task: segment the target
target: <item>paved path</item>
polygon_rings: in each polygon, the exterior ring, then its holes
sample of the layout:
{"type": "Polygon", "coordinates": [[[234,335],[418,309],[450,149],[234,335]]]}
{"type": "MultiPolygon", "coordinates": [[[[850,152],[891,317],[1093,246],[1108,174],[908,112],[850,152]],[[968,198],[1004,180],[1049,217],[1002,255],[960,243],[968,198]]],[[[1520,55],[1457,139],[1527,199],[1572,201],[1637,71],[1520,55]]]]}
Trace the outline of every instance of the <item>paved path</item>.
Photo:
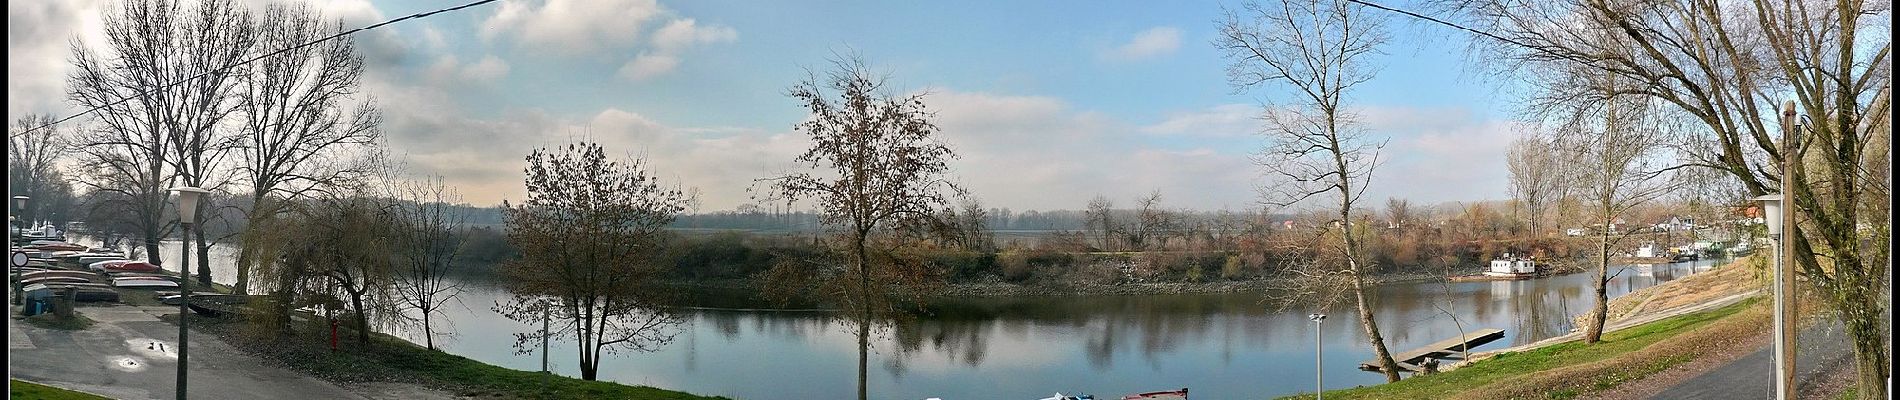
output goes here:
{"type": "MultiPolygon", "coordinates": [[[[86,330],[70,331],[39,328],[9,317],[8,329],[10,376],[15,378],[122,399],[171,399],[175,391],[177,326],[160,321],[155,315],[176,312],[176,308],[156,307],[113,306],[109,307],[83,307],[78,310],[97,323],[86,330]]],[[[204,399],[365,399],[344,388],[297,372],[274,366],[262,360],[247,355],[209,334],[194,332],[190,344],[189,397],[204,399]]]]}
{"type": "MultiPolygon", "coordinates": [[[[1771,343],[1754,352],[1697,376],[1683,381],[1655,395],[1652,399],[1714,399],[1735,400],[1774,399],[1774,384],[1772,348],[1771,343]]],[[[1828,321],[1811,325],[1801,331],[1797,339],[1798,347],[1796,356],[1797,382],[1808,382],[1818,373],[1853,362],[1851,347],[1838,322],[1828,321]]]]}

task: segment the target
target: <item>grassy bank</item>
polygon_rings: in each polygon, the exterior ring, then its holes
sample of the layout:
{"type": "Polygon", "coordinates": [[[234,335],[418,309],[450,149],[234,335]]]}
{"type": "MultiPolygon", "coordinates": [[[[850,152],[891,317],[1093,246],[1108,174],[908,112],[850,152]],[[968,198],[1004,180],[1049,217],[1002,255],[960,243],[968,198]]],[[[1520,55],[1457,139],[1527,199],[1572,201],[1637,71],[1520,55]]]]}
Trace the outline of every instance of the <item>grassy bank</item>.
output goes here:
{"type": "Polygon", "coordinates": [[[38,400],[108,400],[110,398],[23,381],[16,379],[11,379],[9,385],[9,399],[38,400]]]}
{"type": "MultiPolygon", "coordinates": [[[[1712,343],[1750,329],[1757,329],[1768,314],[1754,298],[1726,307],[1669,318],[1606,334],[1603,341],[1596,344],[1568,342],[1519,353],[1506,353],[1444,373],[1410,378],[1397,383],[1329,391],[1324,396],[1329,399],[1394,399],[1449,398],[1491,399],[1536,398],[1566,399],[1629,382],[1694,359],[1712,343]]],[[[1284,397],[1289,399],[1310,398],[1310,394],[1284,397]]]]}
{"type": "Polygon", "coordinates": [[[428,349],[398,338],[380,333],[372,334],[369,347],[356,343],[353,331],[344,332],[340,351],[330,351],[326,332],[318,333],[315,325],[306,326],[299,333],[280,340],[258,340],[245,333],[246,323],[193,317],[193,326],[217,334],[246,351],[261,357],[281,362],[287,367],[338,383],[383,381],[409,383],[450,391],[462,397],[537,399],[544,398],[601,398],[670,400],[724,399],[642,386],[632,386],[611,382],[591,381],[499,367],[464,357],[428,349]]]}

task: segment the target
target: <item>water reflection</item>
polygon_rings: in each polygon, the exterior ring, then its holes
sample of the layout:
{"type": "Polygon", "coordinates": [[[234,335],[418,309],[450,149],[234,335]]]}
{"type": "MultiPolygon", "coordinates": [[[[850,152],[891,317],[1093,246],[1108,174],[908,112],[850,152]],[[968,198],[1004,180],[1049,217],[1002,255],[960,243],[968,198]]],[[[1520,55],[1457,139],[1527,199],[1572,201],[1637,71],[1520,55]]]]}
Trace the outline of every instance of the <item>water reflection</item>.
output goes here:
{"type": "MultiPolygon", "coordinates": [[[[1274,311],[1256,294],[1202,295],[963,299],[932,306],[930,315],[900,328],[886,329],[874,344],[871,390],[881,398],[924,398],[977,399],[1040,398],[1060,389],[1114,395],[1187,386],[1209,398],[1262,398],[1310,390],[1314,351],[1314,325],[1305,318],[1309,310],[1274,311]]],[[[603,362],[602,379],[740,398],[847,398],[854,392],[855,344],[849,325],[831,320],[825,312],[695,309],[678,341],[656,353],[615,355],[603,362]]],[[[1371,296],[1391,348],[1404,350],[1480,328],[1504,328],[1507,337],[1477,350],[1502,348],[1563,334],[1574,328],[1570,317],[1590,308],[1589,273],[1535,280],[1455,283],[1408,283],[1379,286],[1371,296]]],[[[464,334],[443,346],[448,351],[516,369],[539,369],[539,354],[513,355],[509,333],[534,328],[507,320],[479,306],[451,315],[464,334]]],[[[1371,359],[1370,348],[1349,309],[1340,309],[1323,325],[1326,383],[1334,388],[1381,383],[1381,376],[1356,370],[1357,363],[1371,359]]],[[[1612,297],[1705,270],[1718,261],[1616,268],[1609,286],[1612,297]]],[[[575,376],[573,351],[556,343],[553,370],[575,376]]],[[[754,304],[735,294],[700,296],[701,302],[748,309],[754,304]]],[[[504,295],[496,289],[477,287],[467,295],[470,305],[486,304],[504,295]]]]}

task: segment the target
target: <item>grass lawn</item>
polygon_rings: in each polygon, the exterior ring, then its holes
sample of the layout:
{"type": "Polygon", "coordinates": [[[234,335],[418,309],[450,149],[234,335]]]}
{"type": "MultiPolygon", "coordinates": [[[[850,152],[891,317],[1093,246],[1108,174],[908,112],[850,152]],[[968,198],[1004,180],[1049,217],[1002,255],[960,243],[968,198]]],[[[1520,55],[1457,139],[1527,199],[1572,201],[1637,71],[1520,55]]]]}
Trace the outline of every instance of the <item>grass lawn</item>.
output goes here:
{"type": "Polygon", "coordinates": [[[83,315],[83,310],[76,309],[73,318],[68,319],[60,318],[56,315],[50,312],[23,318],[23,321],[29,324],[43,328],[62,330],[83,330],[90,327],[94,322],[83,315]]]}
{"type": "MultiPolygon", "coordinates": [[[[1604,341],[1589,346],[1579,341],[1559,344],[1525,352],[1501,354],[1448,372],[1406,379],[1397,383],[1329,391],[1324,396],[1328,399],[1396,399],[1449,398],[1494,384],[1519,384],[1534,373],[1561,368],[1614,361],[1635,365],[1597,374],[1588,373],[1575,377],[1589,381],[1581,385],[1599,390],[1640,378],[1693,358],[1671,356],[1642,360],[1619,360],[1619,356],[1642,350],[1651,345],[1692,331],[1748,309],[1758,301],[1750,299],[1727,307],[1674,317],[1605,334],[1604,341]]],[[[1579,393],[1550,385],[1546,398],[1572,398],[1579,393]]],[[[1283,397],[1288,399],[1311,398],[1311,394],[1283,397]]]]}
{"type": "Polygon", "coordinates": [[[109,398],[23,381],[11,378],[9,386],[9,399],[35,399],[58,400],[110,400],[109,398]]]}
{"type": "Polygon", "coordinates": [[[371,347],[356,344],[354,330],[342,331],[341,350],[333,352],[328,348],[327,331],[315,332],[316,324],[302,324],[306,329],[287,340],[264,342],[243,339],[246,322],[218,321],[193,317],[193,328],[201,327],[225,337],[235,345],[262,356],[283,362],[287,367],[337,382],[391,381],[412,383],[451,391],[460,396],[531,399],[550,398],[597,398],[675,400],[723,399],[655,388],[600,381],[591,381],[499,367],[464,357],[432,350],[386,334],[371,334],[371,347]]]}

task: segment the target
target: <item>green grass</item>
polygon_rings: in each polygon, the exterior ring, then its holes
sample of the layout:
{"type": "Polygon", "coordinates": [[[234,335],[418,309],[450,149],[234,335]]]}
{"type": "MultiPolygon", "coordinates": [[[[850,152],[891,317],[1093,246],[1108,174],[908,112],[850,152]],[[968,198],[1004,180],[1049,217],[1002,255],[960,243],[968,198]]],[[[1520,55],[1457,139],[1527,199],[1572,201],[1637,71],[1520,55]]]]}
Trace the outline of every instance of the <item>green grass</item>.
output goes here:
{"type": "Polygon", "coordinates": [[[28,382],[11,378],[9,387],[10,399],[33,399],[56,400],[111,400],[108,398],[85,393],[28,382]]]}
{"type": "Polygon", "coordinates": [[[93,325],[93,321],[86,317],[76,309],[73,318],[68,319],[59,317],[50,312],[23,318],[26,323],[42,328],[64,330],[83,330],[93,325]]]}
{"type": "MultiPolygon", "coordinates": [[[[328,349],[327,330],[320,333],[306,330],[285,340],[262,342],[239,339],[234,341],[247,349],[285,363],[288,367],[334,381],[386,381],[407,382],[452,391],[461,396],[532,399],[549,398],[594,398],[680,400],[724,399],[656,388],[601,381],[591,381],[499,367],[460,356],[432,350],[386,334],[373,333],[368,349],[356,344],[354,330],[342,331],[341,352],[328,349]]],[[[244,322],[211,320],[194,317],[193,324],[222,335],[236,334],[247,326],[244,322]]]]}
{"type": "MultiPolygon", "coordinates": [[[[1501,354],[1448,372],[1406,379],[1397,383],[1329,391],[1324,396],[1329,399],[1374,399],[1447,398],[1458,393],[1524,376],[1536,372],[1605,360],[1642,349],[1650,345],[1709,324],[1742,311],[1756,302],[1751,299],[1736,304],[1712,310],[1669,318],[1605,334],[1603,341],[1596,344],[1585,344],[1580,341],[1557,344],[1525,352],[1501,354]]],[[[1655,360],[1642,368],[1643,372],[1597,377],[1591,382],[1592,387],[1607,388],[1657,372],[1688,360],[1672,358],[1655,360]]],[[[1547,392],[1549,398],[1569,398],[1583,394],[1570,390],[1547,392]]],[[[1310,394],[1282,397],[1287,399],[1310,398],[1310,394]]]]}

